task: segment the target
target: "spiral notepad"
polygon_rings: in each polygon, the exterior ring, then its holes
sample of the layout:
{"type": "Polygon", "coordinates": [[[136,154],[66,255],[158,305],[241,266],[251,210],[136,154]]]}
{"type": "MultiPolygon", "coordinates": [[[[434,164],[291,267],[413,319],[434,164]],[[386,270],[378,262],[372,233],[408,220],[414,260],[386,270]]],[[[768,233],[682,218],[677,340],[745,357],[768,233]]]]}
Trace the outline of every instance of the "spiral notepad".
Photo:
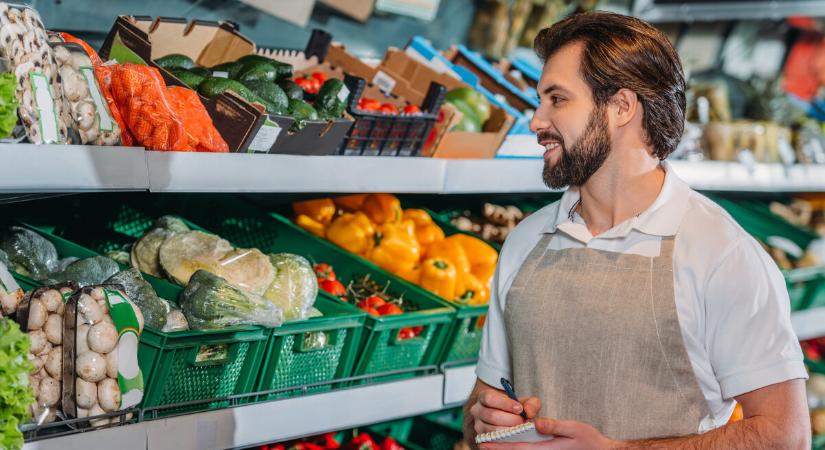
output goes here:
{"type": "Polygon", "coordinates": [[[534,421],[522,424],[505,429],[477,435],[475,440],[477,444],[492,442],[536,442],[552,440],[553,436],[540,435],[536,430],[534,421]]]}

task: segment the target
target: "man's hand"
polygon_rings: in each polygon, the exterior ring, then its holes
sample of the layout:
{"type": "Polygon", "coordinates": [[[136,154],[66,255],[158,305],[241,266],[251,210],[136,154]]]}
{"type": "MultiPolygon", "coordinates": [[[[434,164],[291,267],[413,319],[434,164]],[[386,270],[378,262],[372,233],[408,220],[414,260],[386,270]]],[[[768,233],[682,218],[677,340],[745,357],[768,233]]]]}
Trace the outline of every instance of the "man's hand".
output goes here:
{"type": "Polygon", "coordinates": [[[521,424],[525,421],[520,415],[523,410],[529,419],[535,418],[541,407],[540,400],[534,397],[523,399],[519,402],[511,399],[501,390],[492,387],[477,379],[476,385],[465,407],[465,435],[468,441],[473,442],[476,435],[521,424]]]}
{"type": "Polygon", "coordinates": [[[621,443],[607,438],[592,426],[580,422],[570,421],[561,421],[544,418],[540,418],[535,420],[537,433],[554,438],[547,441],[531,443],[487,443],[480,446],[480,450],[609,450],[619,448],[621,443]]]}

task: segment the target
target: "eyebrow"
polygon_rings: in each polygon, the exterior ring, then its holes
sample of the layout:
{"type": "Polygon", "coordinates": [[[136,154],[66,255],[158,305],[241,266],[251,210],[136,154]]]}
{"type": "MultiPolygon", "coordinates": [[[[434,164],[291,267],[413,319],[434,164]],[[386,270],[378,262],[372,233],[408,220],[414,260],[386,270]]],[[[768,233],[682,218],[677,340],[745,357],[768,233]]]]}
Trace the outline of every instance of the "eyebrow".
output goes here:
{"type": "Polygon", "coordinates": [[[567,90],[557,84],[553,84],[545,88],[541,93],[542,95],[546,95],[553,91],[557,90],[567,92],[567,90]]]}

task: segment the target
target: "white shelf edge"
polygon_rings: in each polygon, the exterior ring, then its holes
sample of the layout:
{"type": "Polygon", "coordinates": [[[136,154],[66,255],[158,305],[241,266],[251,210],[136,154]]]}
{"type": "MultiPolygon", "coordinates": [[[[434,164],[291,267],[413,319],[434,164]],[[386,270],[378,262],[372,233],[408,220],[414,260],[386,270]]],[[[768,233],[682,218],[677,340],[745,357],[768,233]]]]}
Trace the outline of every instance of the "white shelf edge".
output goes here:
{"type": "Polygon", "coordinates": [[[799,340],[807,340],[825,336],[825,307],[816,308],[794,312],[790,315],[793,328],[799,340]]]}
{"type": "Polygon", "coordinates": [[[44,439],[23,444],[23,450],[83,450],[113,448],[120,450],[147,450],[147,438],[148,422],[139,423],[92,431],[54,438],[44,439]]]}

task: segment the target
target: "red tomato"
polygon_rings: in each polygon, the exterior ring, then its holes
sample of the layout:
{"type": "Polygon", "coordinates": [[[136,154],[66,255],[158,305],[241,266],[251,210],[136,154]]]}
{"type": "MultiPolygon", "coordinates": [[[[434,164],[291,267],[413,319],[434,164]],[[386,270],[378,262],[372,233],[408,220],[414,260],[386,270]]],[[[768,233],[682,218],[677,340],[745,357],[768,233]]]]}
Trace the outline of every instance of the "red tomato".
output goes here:
{"type": "Polygon", "coordinates": [[[388,103],[385,103],[380,105],[379,111],[383,114],[392,115],[398,115],[399,112],[396,106],[388,103]]]}
{"type": "Polygon", "coordinates": [[[335,296],[342,296],[346,294],[346,289],[344,285],[338,281],[329,279],[319,281],[319,288],[328,293],[335,296]]]}
{"type": "Polygon", "coordinates": [[[423,326],[417,326],[412,328],[413,333],[415,337],[416,337],[420,336],[423,332],[424,328],[423,326]]]}
{"type": "Polygon", "coordinates": [[[397,305],[392,303],[385,303],[385,304],[377,308],[381,316],[387,315],[393,315],[402,314],[403,310],[397,305]]]}
{"type": "Polygon", "coordinates": [[[378,296],[374,295],[373,295],[364,300],[369,306],[374,308],[378,308],[387,303],[384,299],[378,296]]]}
{"type": "Polygon", "coordinates": [[[380,102],[375,100],[362,97],[358,103],[358,108],[365,111],[378,111],[381,106],[380,102]]]}
{"type": "Polygon", "coordinates": [[[310,76],[303,75],[305,76],[299,76],[294,79],[295,83],[299,85],[306,93],[313,94],[317,94],[321,86],[321,82],[317,79],[310,76]]]}
{"type": "Polygon", "coordinates": [[[321,85],[329,78],[323,73],[321,72],[312,72],[311,77],[318,80],[321,85]]]}
{"type": "Polygon", "coordinates": [[[335,281],[337,278],[336,274],[333,269],[329,264],[322,263],[314,264],[314,270],[319,280],[330,280],[335,281]]]}
{"type": "Polygon", "coordinates": [[[414,333],[412,328],[408,327],[406,328],[402,328],[399,332],[398,336],[398,340],[402,340],[411,339],[416,337],[414,333]]]}
{"type": "Polygon", "coordinates": [[[406,450],[400,444],[391,437],[387,437],[379,444],[380,450],[406,450]]]}
{"type": "Polygon", "coordinates": [[[365,311],[369,314],[376,316],[381,316],[380,312],[374,308],[368,307],[365,311]]]}
{"type": "Polygon", "coordinates": [[[419,114],[422,112],[420,108],[416,105],[410,104],[411,105],[407,105],[402,109],[402,113],[405,114],[412,115],[419,114]]]}

